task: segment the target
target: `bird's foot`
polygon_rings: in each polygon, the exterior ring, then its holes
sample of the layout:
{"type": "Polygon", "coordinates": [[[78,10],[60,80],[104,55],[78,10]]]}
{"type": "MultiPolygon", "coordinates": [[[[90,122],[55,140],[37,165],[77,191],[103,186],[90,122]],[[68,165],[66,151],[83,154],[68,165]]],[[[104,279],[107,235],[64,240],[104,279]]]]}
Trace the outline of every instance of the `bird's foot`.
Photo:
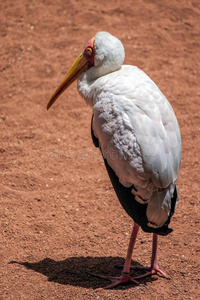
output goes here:
{"type": "Polygon", "coordinates": [[[145,273],[141,275],[134,277],[134,279],[141,279],[149,276],[154,275],[159,273],[162,277],[169,279],[170,277],[161,270],[160,269],[158,266],[150,267],[135,266],[131,266],[131,270],[138,270],[145,271],[145,273]]]}
{"type": "Polygon", "coordinates": [[[108,285],[103,288],[104,289],[110,289],[126,283],[131,282],[137,285],[139,285],[139,282],[130,276],[130,273],[124,273],[122,272],[120,277],[105,276],[92,273],[90,273],[90,275],[100,278],[107,279],[105,280],[110,280],[111,282],[112,283],[108,285]]]}
{"type": "MultiPolygon", "coordinates": [[[[149,276],[154,275],[159,273],[162,276],[167,279],[170,279],[170,276],[169,276],[162,271],[158,266],[159,265],[155,265],[150,267],[136,266],[130,266],[131,271],[132,270],[139,271],[144,271],[145,273],[138,276],[134,277],[134,280],[142,279],[149,276]]],[[[115,267],[119,268],[123,268],[123,265],[115,265],[115,267]]]]}

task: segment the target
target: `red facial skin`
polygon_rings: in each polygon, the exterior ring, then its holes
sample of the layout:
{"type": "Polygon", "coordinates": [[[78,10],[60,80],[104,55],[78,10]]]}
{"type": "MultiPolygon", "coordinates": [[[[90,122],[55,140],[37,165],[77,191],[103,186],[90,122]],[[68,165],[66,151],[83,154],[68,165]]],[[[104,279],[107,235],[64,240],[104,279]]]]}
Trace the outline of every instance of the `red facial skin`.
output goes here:
{"type": "Polygon", "coordinates": [[[95,54],[94,43],[94,37],[90,39],[87,44],[86,47],[83,52],[83,55],[86,57],[87,61],[88,68],[92,67],[93,65],[94,67],[94,58],[95,54]]]}

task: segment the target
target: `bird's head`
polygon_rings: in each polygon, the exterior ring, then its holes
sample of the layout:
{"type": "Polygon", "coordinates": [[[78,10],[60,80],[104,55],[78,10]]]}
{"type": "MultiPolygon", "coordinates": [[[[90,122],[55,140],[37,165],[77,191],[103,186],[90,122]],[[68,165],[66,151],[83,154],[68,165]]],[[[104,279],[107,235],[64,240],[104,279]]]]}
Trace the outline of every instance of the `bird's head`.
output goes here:
{"type": "Polygon", "coordinates": [[[106,32],[98,32],[95,36],[89,40],[84,50],[77,58],[69,70],[65,77],[52,96],[49,101],[47,105],[47,109],[49,109],[57,99],[75,80],[79,78],[82,73],[90,69],[90,73],[91,81],[99,77],[117,70],[120,69],[125,57],[124,48],[120,40],[110,34],[106,32]]]}

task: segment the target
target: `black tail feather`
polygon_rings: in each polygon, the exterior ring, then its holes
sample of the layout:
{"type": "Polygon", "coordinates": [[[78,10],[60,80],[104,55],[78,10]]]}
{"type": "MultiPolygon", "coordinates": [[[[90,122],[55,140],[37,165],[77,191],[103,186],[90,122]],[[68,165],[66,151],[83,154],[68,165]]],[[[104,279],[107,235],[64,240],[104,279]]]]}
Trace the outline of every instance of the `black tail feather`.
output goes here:
{"type": "MultiPolygon", "coordinates": [[[[122,206],[129,216],[146,232],[151,232],[155,233],[159,235],[165,236],[172,232],[174,230],[168,227],[168,226],[170,222],[171,218],[174,213],[176,203],[178,195],[177,189],[176,185],[175,187],[174,194],[171,200],[171,209],[170,214],[167,221],[166,222],[162,227],[158,228],[149,227],[147,224],[148,224],[148,220],[146,215],[147,205],[148,204],[142,204],[136,201],[134,195],[131,191],[133,187],[134,186],[132,186],[128,188],[124,187],[119,181],[119,179],[116,175],[112,168],[108,165],[107,160],[103,157],[106,168],[112,184],[118,198],[122,206]]],[[[95,146],[95,147],[99,147],[99,141],[97,137],[95,136],[92,127],[93,117],[92,115],[91,129],[91,133],[93,142],[95,146]]]]}

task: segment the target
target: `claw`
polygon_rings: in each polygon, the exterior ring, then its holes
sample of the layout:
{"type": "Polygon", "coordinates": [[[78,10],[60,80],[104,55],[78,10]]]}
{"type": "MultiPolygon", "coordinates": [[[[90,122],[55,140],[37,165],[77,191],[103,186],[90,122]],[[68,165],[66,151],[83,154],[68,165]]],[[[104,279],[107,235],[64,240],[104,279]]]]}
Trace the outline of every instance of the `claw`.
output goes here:
{"type": "Polygon", "coordinates": [[[131,282],[137,285],[139,285],[139,282],[131,277],[130,274],[131,273],[123,273],[123,271],[120,277],[118,277],[106,276],[93,273],[90,273],[90,275],[95,276],[95,277],[104,279],[112,281],[110,282],[112,283],[108,285],[103,288],[104,289],[108,289],[116,287],[122,284],[127,284],[125,283],[131,282]]]}
{"type": "MultiPolygon", "coordinates": [[[[141,275],[134,277],[135,280],[136,278],[136,280],[144,278],[149,276],[154,275],[159,273],[162,276],[167,279],[171,279],[169,278],[171,277],[166,274],[161,270],[160,270],[158,266],[149,267],[137,266],[130,266],[130,270],[141,271],[145,271],[145,273],[141,275]]],[[[115,265],[116,268],[122,268],[123,270],[123,265],[115,265]]]]}
{"type": "Polygon", "coordinates": [[[133,277],[137,280],[138,279],[140,279],[153,275],[160,273],[159,274],[162,276],[167,279],[171,279],[169,278],[171,277],[166,274],[161,270],[160,270],[158,266],[152,267],[154,268],[150,267],[134,266],[130,266],[131,270],[138,270],[145,271],[145,273],[136,277],[133,277]]]}

